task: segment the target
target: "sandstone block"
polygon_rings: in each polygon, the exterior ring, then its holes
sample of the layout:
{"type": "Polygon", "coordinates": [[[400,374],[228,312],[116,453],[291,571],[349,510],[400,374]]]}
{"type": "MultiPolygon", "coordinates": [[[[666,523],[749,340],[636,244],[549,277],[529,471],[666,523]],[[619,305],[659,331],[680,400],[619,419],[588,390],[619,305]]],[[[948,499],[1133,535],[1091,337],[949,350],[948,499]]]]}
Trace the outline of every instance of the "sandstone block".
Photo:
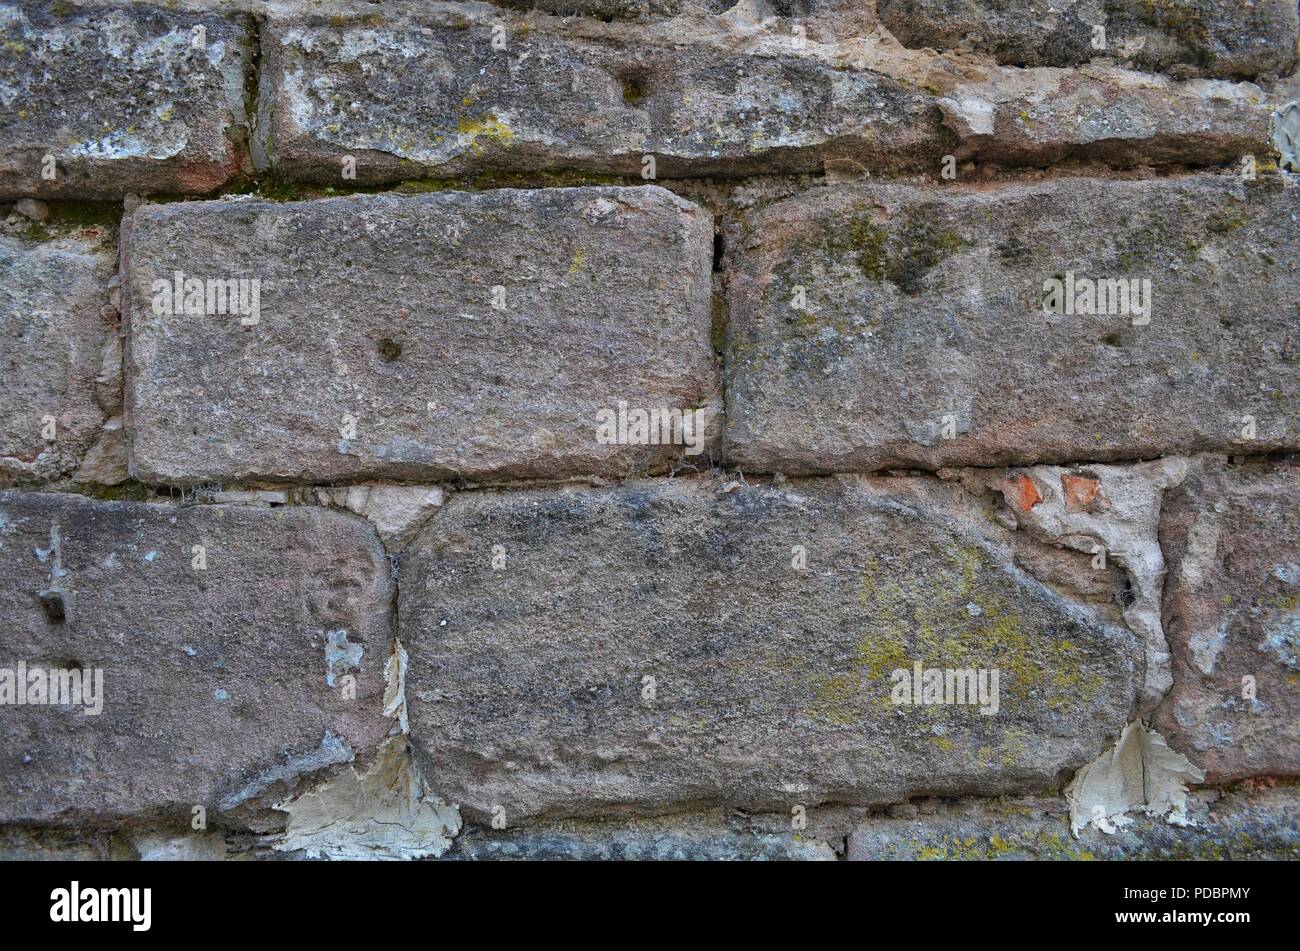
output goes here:
{"type": "Polygon", "coordinates": [[[1209,782],[1227,782],[1254,775],[1286,776],[1300,774],[1300,514],[1295,503],[1300,494],[1300,467],[1254,463],[1233,469],[1207,461],[1178,489],[1168,494],[1162,512],[1160,539],[1170,563],[1162,612],[1174,660],[1174,685],[1157,714],[1156,724],[1174,747],[1205,770],[1209,782]]]}
{"type": "Polygon", "coordinates": [[[356,182],[381,182],[500,169],[528,171],[570,170],[642,176],[644,156],[654,156],[656,177],[821,171],[824,158],[848,158],[879,169],[939,160],[948,139],[932,97],[903,82],[870,71],[838,69],[807,56],[734,54],[708,45],[631,42],[617,46],[529,29],[522,21],[508,20],[494,47],[494,20],[466,19],[335,23],[272,17],[267,28],[255,158],[264,167],[294,179],[339,184],[346,161],[354,161],[356,182]]]}
{"type": "Polygon", "coordinates": [[[798,481],[787,486],[739,488],[691,479],[635,483],[617,489],[463,493],[452,497],[404,552],[399,624],[411,659],[406,684],[412,734],[436,793],[481,818],[501,806],[509,822],[525,816],[659,810],[697,802],[788,813],[794,804],[892,802],[912,793],[1050,786],[1097,753],[1108,734],[1117,735],[1135,698],[1142,657],[1132,632],[1108,623],[1026,574],[984,536],[943,514],[948,490],[932,479],[798,481]],[[911,673],[916,662],[928,668],[999,669],[999,706],[894,703],[895,669],[911,673]]]}
{"type": "Polygon", "coordinates": [[[726,455],[745,470],[795,473],[921,467],[1125,460],[1199,451],[1260,452],[1300,448],[1300,348],[1292,318],[1300,265],[1291,250],[1300,236],[1300,190],[1262,181],[1248,187],[1228,177],[1195,177],[1150,181],[1065,180],[985,191],[888,186],[827,188],[770,205],[730,239],[726,455]]]}
{"type": "Polygon", "coordinates": [[[118,199],[128,193],[203,193],[212,191],[243,170],[247,157],[244,84],[253,60],[252,24],[246,17],[171,11],[157,6],[110,4],[81,7],[66,3],[21,3],[0,4],[0,98],[6,114],[0,126],[0,198],[29,196],[67,198],[118,199]]]}
{"type": "Polygon", "coordinates": [[[72,472],[94,443],[105,415],[96,398],[96,378],[102,367],[102,350],[117,331],[100,316],[108,294],[107,285],[115,264],[114,255],[97,241],[69,238],[33,243],[0,236],[0,338],[5,342],[0,354],[0,371],[5,383],[0,388],[0,484],[54,479],[72,472]]]}
{"type": "Polygon", "coordinates": [[[1238,165],[1244,156],[1254,155],[1262,162],[1271,152],[1273,101],[1255,84],[1201,79],[1182,81],[1111,67],[1093,66],[1078,70],[996,70],[983,80],[958,83],[938,100],[946,124],[962,141],[954,153],[958,160],[972,159],[1010,166],[1045,166],[1068,159],[1098,160],[1119,167],[1166,163],[1200,166],[1231,162],[1238,165]]]}
{"type": "Polygon", "coordinates": [[[145,206],[131,218],[126,265],[131,330],[127,393],[133,472],[144,481],[183,483],[256,479],[320,482],[377,478],[434,481],[447,478],[548,477],[661,469],[684,454],[707,465],[709,441],[718,436],[716,359],[711,344],[712,220],[702,209],[655,186],[362,196],[287,204],[240,201],[145,206]],[[227,306],[224,313],[168,313],[177,274],[201,283],[243,280],[258,309],[227,306]],[[616,423],[635,411],[660,413],[656,432],[616,423]]]}
{"type": "Polygon", "coordinates": [[[251,814],[292,788],[300,777],[350,759],[377,744],[392,722],[383,716],[384,668],[392,649],[390,566],[371,527],[359,518],[315,508],[181,507],[141,503],[99,502],[73,495],[6,493],[0,495],[0,668],[26,664],[30,686],[32,671],[77,670],[98,685],[82,700],[100,700],[99,714],[90,703],[0,705],[0,821],[37,825],[110,824],[169,819],[190,822],[193,806],[203,806],[209,817],[251,814]]]}
{"type": "Polygon", "coordinates": [[[1253,78],[1262,74],[1287,75],[1296,61],[1297,6],[1289,0],[1258,0],[1252,4],[1198,0],[1153,3],[1140,0],[1087,0],[1058,6],[1043,0],[881,0],[878,11],[881,21],[904,45],[944,50],[961,49],[992,55],[1001,63],[1017,66],[1079,66],[1095,58],[1110,58],[1135,68],[1223,78],[1253,78]]]}

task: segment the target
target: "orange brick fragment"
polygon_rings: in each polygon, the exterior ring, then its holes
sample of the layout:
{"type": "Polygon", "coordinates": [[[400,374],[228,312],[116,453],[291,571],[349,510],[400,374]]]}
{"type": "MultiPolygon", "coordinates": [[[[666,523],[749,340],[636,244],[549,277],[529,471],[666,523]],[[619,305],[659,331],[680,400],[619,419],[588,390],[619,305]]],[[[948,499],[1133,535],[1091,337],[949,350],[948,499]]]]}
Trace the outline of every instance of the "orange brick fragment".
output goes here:
{"type": "Polygon", "coordinates": [[[1026,475],[1022,475],[1009,480],[1006,495],[1021,511],[1028,511],[1035,505],[1044,501],[1033,479],[1026,475]]]}
{"type": "Polygon", "coordinates": [[[1061,477],[1062,490],[1068,507],[1072,508],[1088,506],[1095,500],[1100,490],[1100,480],[1091,477],[1066,474],[1061,477]]]}

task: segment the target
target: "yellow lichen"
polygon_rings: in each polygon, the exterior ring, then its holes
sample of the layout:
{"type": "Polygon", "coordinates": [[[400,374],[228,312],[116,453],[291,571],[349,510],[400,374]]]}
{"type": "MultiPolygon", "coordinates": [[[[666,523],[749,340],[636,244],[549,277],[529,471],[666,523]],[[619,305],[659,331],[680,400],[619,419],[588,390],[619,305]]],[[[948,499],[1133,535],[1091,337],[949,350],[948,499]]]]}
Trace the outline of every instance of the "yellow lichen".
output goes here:
{"type": "Polygon", "coordinates": [[[462,137],[467,139],[470,146],[476,148],[482,148],[479,144],[480,138],[507,144],[514,139],[514,133],[507,125],[494,115],[490,113],[477,120],[461,119],[458,126],[458,134],[462,137]]]}

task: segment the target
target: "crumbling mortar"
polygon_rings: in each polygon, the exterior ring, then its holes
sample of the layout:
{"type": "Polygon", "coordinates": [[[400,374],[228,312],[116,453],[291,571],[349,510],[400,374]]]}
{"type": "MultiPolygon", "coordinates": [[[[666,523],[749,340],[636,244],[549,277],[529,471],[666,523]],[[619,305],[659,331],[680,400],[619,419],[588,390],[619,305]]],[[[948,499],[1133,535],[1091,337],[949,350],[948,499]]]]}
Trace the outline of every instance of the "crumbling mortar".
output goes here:
{"type": "Polygon", "coordinates": [[[251,163],[253,141],[257,133],[257,116],[263,65],[266,18],[265,12],[259,10],[249,14],[251,51],[244,87],[245,122],[242,128],[246,153],[251,163]]]}
{"type": "MultiPolygon", "coordinates": [[[[273,171],[238,177],[216,191],[205,194],[149,193],[142,201],[155,204],[253,199],[278,203],[312,201],[356,195],[417,195],[447,191],[479,192],[506,189],[531,190],[609,185],[621,187],[657,186],[709,208],[729,225],[742,221],[754,211],[808,190],[849,185],[914,185],[952,193],[983,193],[993,188],[1008,188],[1060,179],[1093,178],[1120,181],[1155,181],[1216,175],[1238,177],[1240,168],[1233,162],[1216,162],[1205,164],[1156,163],[1122,168],[1091,160],[1082,161],[1069,155],[1045,165],[1004,166],[992,161],[977,163],[978,172],[952,181],[940,178],[937,169],[921,168],[905,171],[864,170],[860,176],[826,173],[754,172],[735,177],[696,175],[646,180],[639,177],[578,172],[484,171],[446,178],[415,178],[397,182],[354,184],[342,181],[327,185],[283,177],[273,171]],[[774,188],[770,194],[750,194],[757,188],[774,188]],[[715,196],[702,194],[702,190],[720,192],[715,196]]],[[[52,206],[94,206],[103,210],[104,223],[116,231],[126,215],[116,202],[90,202],[41,199],[52,206]]],[[[1280,171],[1261,171],[1253,185],[1288,174],[1280,171]]],[[[76,218],[56,218],[48,224],[76,228],[76,218]]]]}
{"type": "MultiPolygon", "coordinates": [[[[1068,804],[1059,796],[1042,796],[1024,792],[1012,795],[913,796],[903,802],[924,808],[914,816],[890,814],[890,806],[852,807],[817,806],[807,810],[807,830],[799,834],[804,841],[824,841],[842,861],[847,855],[850,836],[858,828],[910,823],[937,828],[954,819],[977,821],[1026,816],[1059,821],[1062,833],[1068,828],[1068,804]]],[[[283,831],[258,831],[216,817],[206,830],[196,833],[179,819],[153,816],[101,824],[82,824],[72,827],[13,824],[0,829],[16,829],[35,837],[43,835],[87,841],[102,857],[140,858],[139,843],[150,838],[178,841],[221,838],[226,858],[284,858],[286,853],[275,848],[285,842],[283,831]]],[[[636,817],[615,816],[581,819],[529,820],[511,828],[510,832],[598,833],[603,829],[709,829],[761,836],[788,834],[790,817],[782,812],[737,813],[714,808],[702,810],[682,809],[654,816],[636,817]]],[[[1262,775],[1224,784],[1198,784],[1196,788],[1203,804],[1230,797],[1251,799],[1263,790],[1300,791],[1300,778],[1262,775]]],[[[485,826],[469,824],[478,835],[495,836],[499,833],[485,826]]],[[[328,780],[328,776],[317,774],[303,790],[328,780]]],[[[292,851],[287,857],[302,857],[302,852],[292,851]]]]}
{"type": "MultiPolygon", "coordinates": [[[[896,468],[862,471],[800,473],[734,468],[718,462],[685,477],[667,472],[623,477],[575,476],[552,479],[541,478],[468,481],[464,479],[422,480],[373,479],[321,482],[273,482],[257,481],[200,484],[148,483],[133,479],[114,488],[62,481],[21,481],[4,487],[5,491],[60,492],[111,501],[118,491],[136,501],[166,502],[179,500],[191,504],[242,504],[216,501],[207,497],[214,492],[261,491],[285,491],[288,495],[287,504],[331,507],[311,498],[312,489],[340,489],[356,486],[397,487],[437,487],[447,493],[520,491],[540,489],[581,487],[602,488],[633,482],[675,478],[734,479],[760,485],[779,484],[783,481],[828,481],[843,477],[863,477],[889,479],[928,478],[949,481],[942,473],[966,471],[991,473],[1008,472],[1044,466],[1077,469],[1108,465],[1121,467],[1182,457],[1193,459],[1223,454],[1194,452],[1186,455],[1176,453],[1165,456],[1106,459],[1093,458],[991,465],[940,466],[934,469],[896,468]],[[137,497],[143,493],[154,493],[150,499],[137,497]]],[[[1300,461],[1300,451],[1275,451],[1229,455],[1229,467],[1300,461]]]]}

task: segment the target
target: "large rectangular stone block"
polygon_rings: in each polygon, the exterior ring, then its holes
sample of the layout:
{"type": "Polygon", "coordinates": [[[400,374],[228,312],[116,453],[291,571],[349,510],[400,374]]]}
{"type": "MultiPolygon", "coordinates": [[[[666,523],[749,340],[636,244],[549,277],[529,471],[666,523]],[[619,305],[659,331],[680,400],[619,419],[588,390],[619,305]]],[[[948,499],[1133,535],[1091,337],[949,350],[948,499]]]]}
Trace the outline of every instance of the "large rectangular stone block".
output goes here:
{"type": "Polygon", "coordinates": [[[1068,157],[1128,166],[1149,163],[1208,165],[1269,153],[1271,105],[1265,92],[1252,83],[1197,79],[1184,82],[1109,65],[1075,70],[1023,70],[963,59],[915,55],[891,44],[856,39],[873,31],[873,14],[864,6],[832,2],[776,11],[799,19],[801,34],[779,20],[761,37],[727,25],[723,18],[693,18],[688,26],[541,21],[474,9],[329,18],[272,16],[265,31],[254,160],[283,178],[321,182],[380,182],[496,171],[542,173],[558,170],[654,177],[820,172],[823,168],[938,171],[945,156],[1011,165],[1044,166],[1068,157]],[[837,49],[836,37],[854,37],[837,49]]]}
{"type": "Polygon", "coordinates": [[[918,792],[995,794],[1015,788],[1049,788],[1097,753],[1130,716],[1143,656],[1132,634],[1028,575],[981,530],[983,511],[958,488],[932,479],[799,480],[784,487],[744,487],[707,480],[640,481],[616,489],[463,493],[452,498],[404,553],[399,618],[410,661],[406,684],[412,734],[437,794],[481,818],[503,810],[508,823],[531,816],[665,810],[703,804],[781,811],[821,803],[893,802],[918,792]],[[894,671],[910,684],[915,662],[926,669],[983,670],[987,689],[998,670],[997,704],[905,704],[894,671]]]}
{"type": "Polygon", "coordinates": [[[962,139],[954,158],[1001,165],[1042,167],[1068,160],[1094,160],[1125,168],[1155,164],[1205,166],[1226,163],[1239,167],[1246,156],[1257,156],[1260,164],[1274,151],[1271,140],[1274,103],[1266,92],[1254,84],[1212,80],[1179,81],[1114,67],[1094,66],[1079,70],[1002,68],[988,70],[982,78],[956,83],[939,101],[946,126],[962,139]]]}
{"type": "Polygon", "coordinates": [[[24,2],[0,4],[0,102],[5,107],[0,122],[0,198],[25,196],[110,199],[129,193],[201,193],[213,191],[243,169],[247,156],[245,81],[254,58],[251,22],[247,17],[171,11],[157,6],[113,3],[83,7],[67,3],[24,2]]]}
{"type": "Polygon", "coordinates": [[[1300,506],[1300,466],[1259,461],[1226,469],[1220,461],[1208,460],[1196,468],[1181,487],[1167,494],[1161,517],[1160,541],[1170,563],[1163,604],[1165,628],[1173,656],[1174,684],[1155,720],[1171,745],[1205,770],[1209,782],[1222,783],[1257,775],[1283,776],[1300,774],[1300,506]]]}
{"type": "Polygon", "coordinates": [[[1071,179],[983,191],[883,185],[821,189],[761,209],[730,241],[726,454],[730,462],[746,470],[788,473],[1134,459],[1205,450],[1241,453],[1300,448],[1300,339],[1295,335],[1294,306],[1300,284],[1300,191],[1278,182],[1201,176],[1143,181],[1071,179]]]}
{"type": "Polygon", "coordinates": [[[310,481],[564,476],[660,468],[686,451],[698,459],[717,430],[718,375],[711,341],[712,219],[703,209],[655,186],[363,196],[290,204],[238,201],[148,206],[133,215],[125,242],[130,327],[127,407],[134,473],[143,480],[176,483],[270,479],[310,481]],[[227,302],[226,314],[167,313],[177,275],[203,282],[243,279],[258,290],[258,314],[227,302]],[[677,411],[695,422],[667,434],[599,427],[621,411],[677,411]]]}
{"type": "Polygon", "coordinates": [[[267,803],[291,790],[299,778],[362,753],[382,739],[392,721],[383,716],[384,669],[392,650],[390,565],[371,527],[361,519],[320,509],[265,509],[95,501],[72,495],[0,492],[0,617],[0,707],[0,821],[49,825],[190,819],[197,805],[211,818],[255,820],[267,803]],[[78,670],[98,682],[99,714],[90,702],[16,704],[13,682],[21,663],[27,670],[26,699],[32,701],[33,671],[78,670]]]}
{"type": "Polygon", "coordinates": [[[414,19],[271,18],[266,27],[255,160],[286,178],[341,183],[346,160],[354,160],[356,182],[380,182],[499,169],[543,171],[561,169],[640,176],[649,171],[642,159],[654,156],[656,177],[821,171],[824,159],[851,159],[878,169],[937,163],[950,148],[934,99],[913,84],[864,69],[838,68],[811,56],[793,55],[789,45],[757,55],[731,51],[714,42],[668,43],[664,37],[620,36],[614,42],[538,30],[517,17],[430,13],[414,19]]]}
{"type": "Polygon", "coordinates": [[[108,282],[117,262],[111,248],[97,240],[72,237],[34,243],[0,236],[0,374],[5,381],[0,387],[0,484],[54,479],[73,471],[92,444],[106,415],[96,401],[96,378],[104,367],[105,347],[112,346],[116,328],[100,314],[108,302],[108,282]]]}
{"type": "Polygon", "coordinates": [[[906,46],[969,50],[994,56],[998,62],[1018,66],[1079,66],[1095,58],[1114,59],[1133,68],[1224,78],[1253,78],[1264,73],[1285,77],[1295,64],[1297,35],[1297,5],[1289,0],[1256,0],[1252,4],[1211,0],[1085,0],[1060,6],[1043,0],[879,0],[880,21],[906,46]]]}

